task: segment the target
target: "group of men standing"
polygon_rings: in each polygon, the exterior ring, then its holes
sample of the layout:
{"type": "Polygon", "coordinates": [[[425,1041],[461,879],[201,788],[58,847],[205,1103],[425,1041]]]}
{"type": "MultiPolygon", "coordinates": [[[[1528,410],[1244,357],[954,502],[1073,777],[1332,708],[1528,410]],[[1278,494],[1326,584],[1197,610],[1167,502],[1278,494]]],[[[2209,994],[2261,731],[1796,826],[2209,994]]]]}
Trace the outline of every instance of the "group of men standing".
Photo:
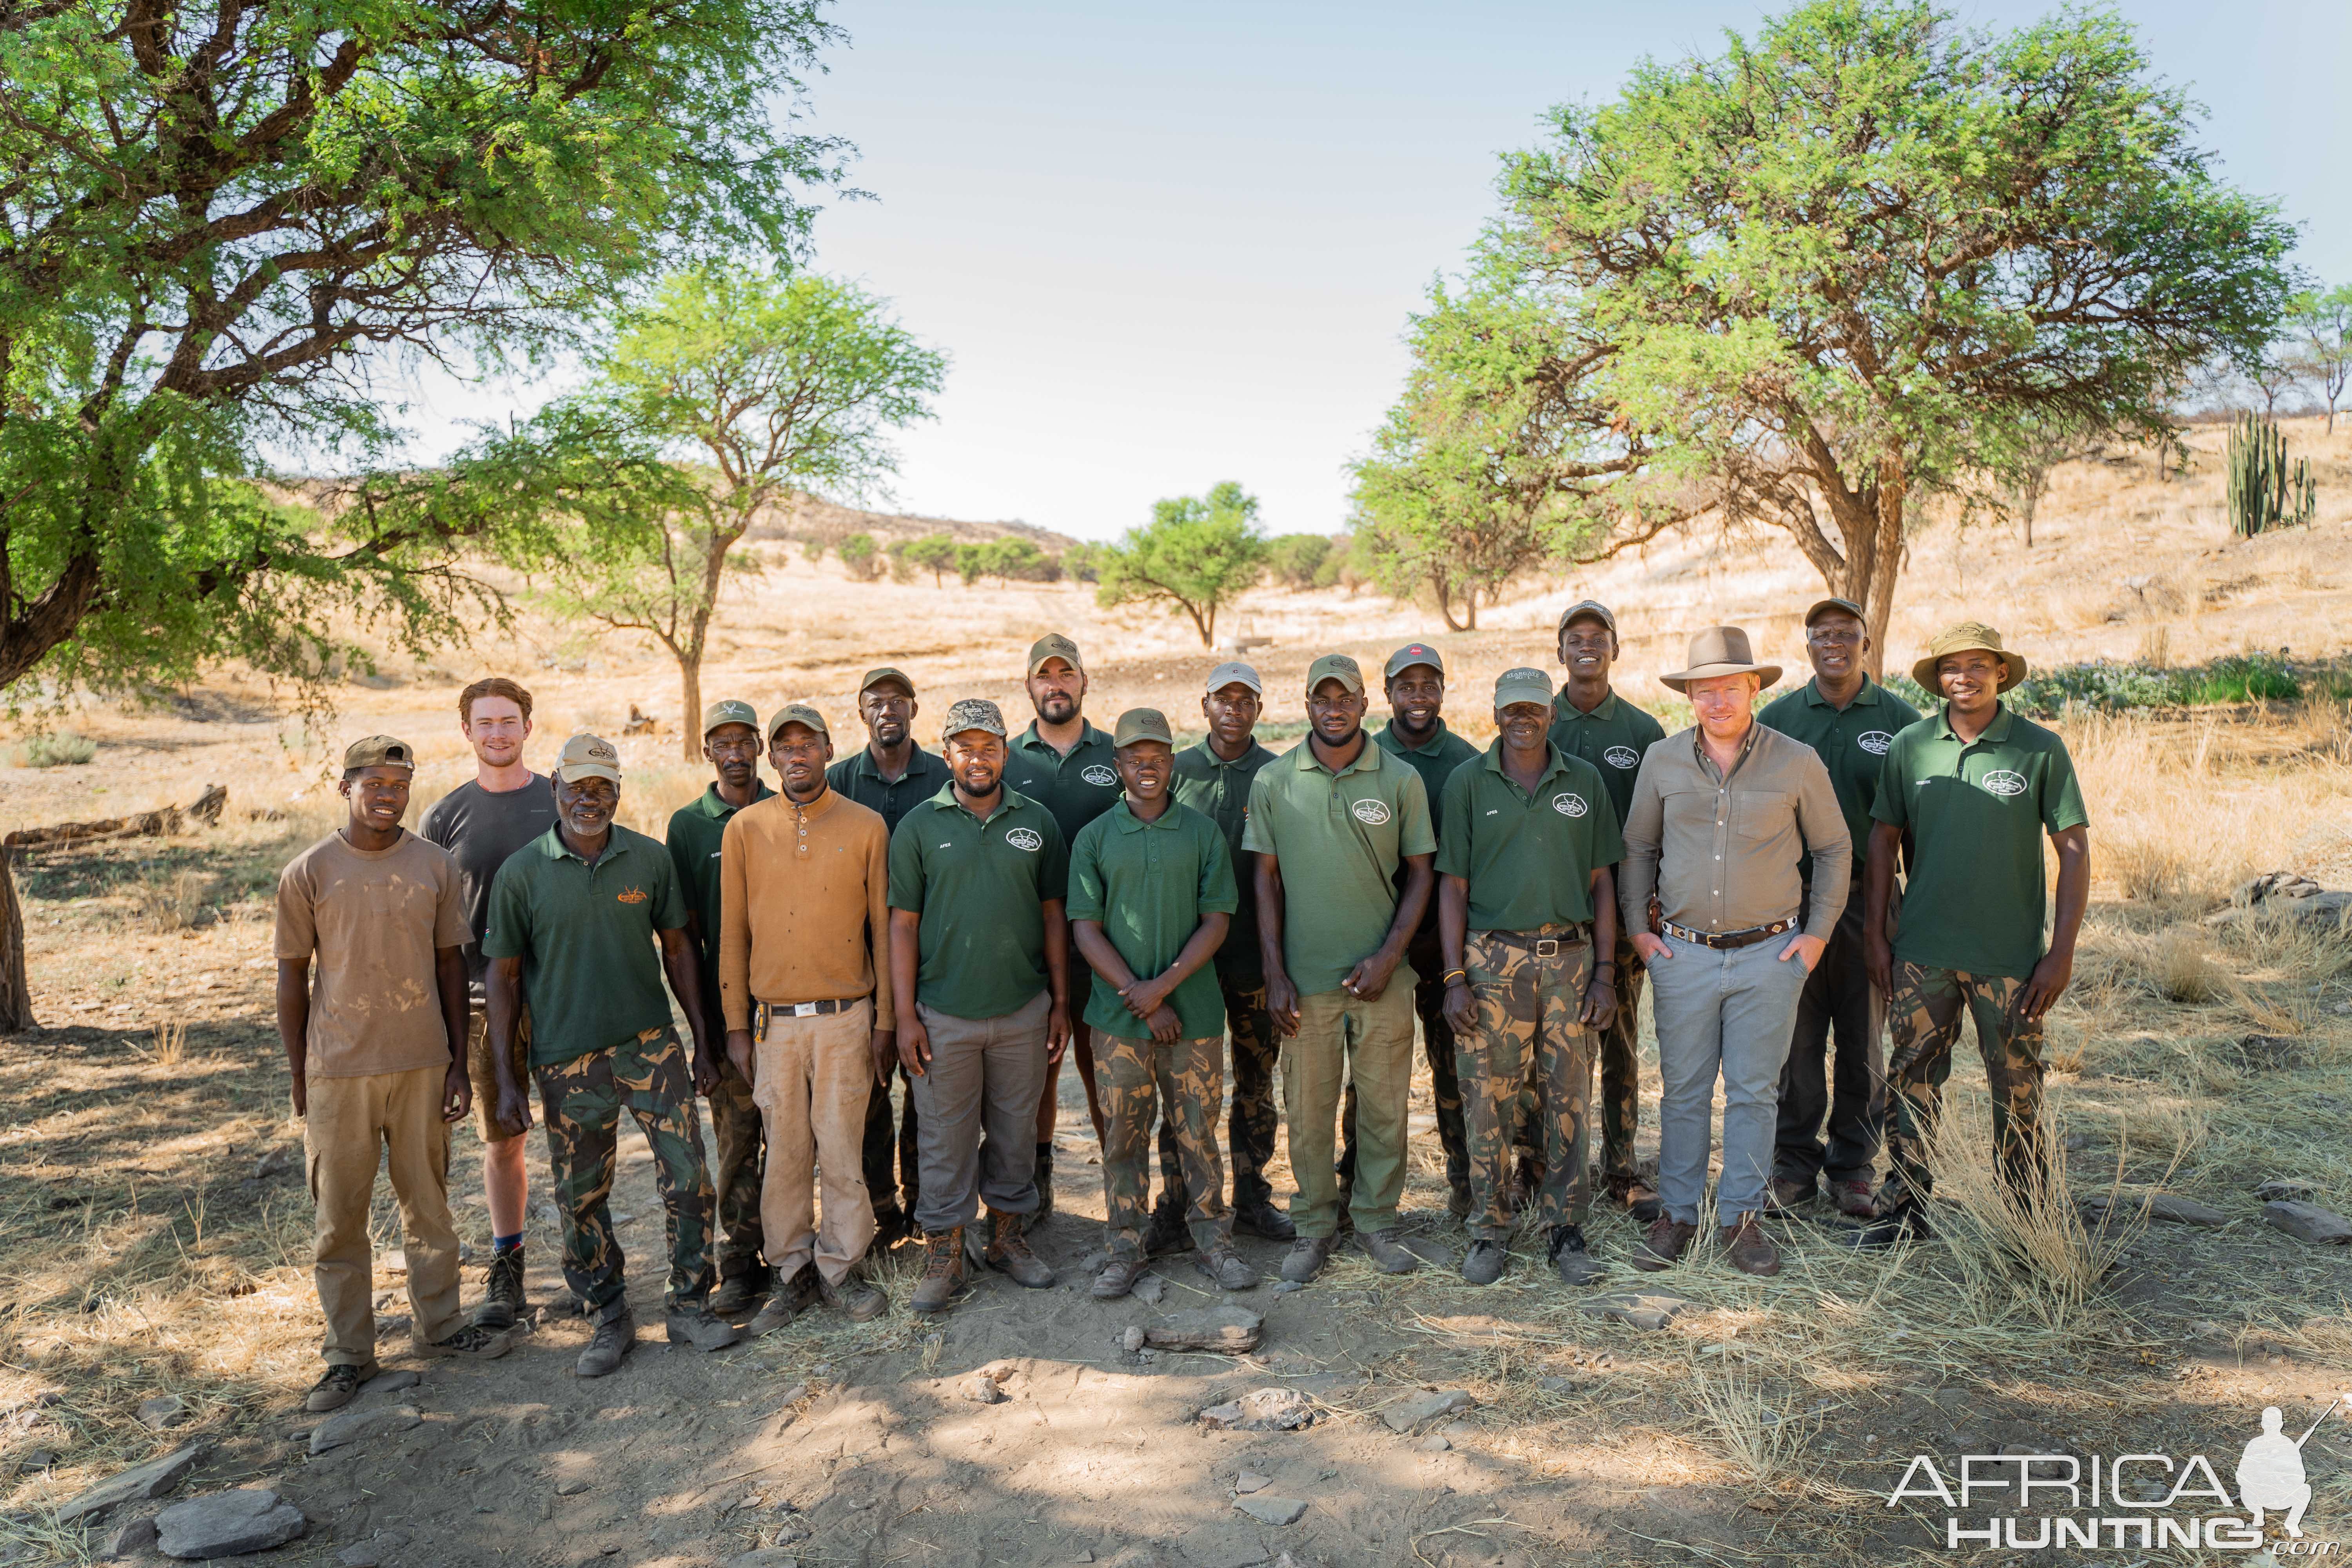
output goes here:
{"type": "Polygon", "coordinates": [[[1755,713],[1780,667],[1757,663],[1738,628],[1710,628],[1665,683],[1689,696],[1697,722],[1676,737],[1612,689],[1619,629],[1605,605],[1571,605],[1557,626],[1563,681],[1521,668],[1495,682],[1495,742],[1482,752],[1447,728],[1443,656],[1410,643],[1381,671],[1390,718],[1375,734],[1362,670],[1344,654],[1316,658],[1304,681],[1307,735],[1280,756],[1256,740],[1265,688],[1247,664],[1216,666],[1201,698],[1206,739],[1181,751],[1166,714],[1132,709],[1108,733],[1087,721],[1081,651],[1057,634],[1032,647],[1025,680],[1035,720],[1016,735],[992,701],[953,702],[935,755],[915,742],[916,683],[891,667],[861,680],[865,745],[840,758],[822,712],[719,701],[702,716],[713,784],[671,818],[666,846],[617,825],[619,755],[595,735],[572,736],[547,778],[524,766],[530,694],[499,677],[468,686],[458,704],[477,774],[402,830],[414,752],[378,735],[345,753],[349,823],[289,865],[278,892],[279,1016],[319,1197],[318,1275],[330,1328],[314,1410],[345,1403],[374,1365],[364,1216],[381,1143],[404,1209],[415,1343],[433,1353],[496,1355],[521,1311],[529,1083],[540,1088],[570,1291],[594,1328],[578,1372],[612,1372],[635,1337],[608,1200],[624,1109],[646,1133],[665,1208],[671,1342],[716,1350],[821,1304],[863,1321],[887,1306],[858,1266],[875,1242],[921,1239],[916,1311],[947,1309],[978,1262],[1036,1289],[1055,1281],[1025,1237],[1051,1210],[1059,1066],[1073,1045],[1102,1153],[1108,1247],[1094,1294],[1126,1295],[1156,1255],[1183,1250],[1223,1289],[1257,1284],[1234,1232],[1292,1243],[1280,1272],[1303,1283],[1324,1268],[1344,1227],[1383,1271],[1420,1267],[1400,1227],[1415,1033],[1430,1067],[1452,1211],[1468,1226],[1465,1279],[1499,1279],[1519,1212],[1531,1208],[1561,1279],[1588,1281],[1591,1079],[1600,1068],[1601,1183],[1647,1227],[1633,1265],[1669,1268],[1698,1235],[1716,1079],[1725,1087],[1717,1237],[1736,1268],[1774,1273],[1778,1250],[1758,1218],[1830,1193],[1868,1246],[1923,1231],[1923,1147],[1964,1013],[1978,1020],[2005,1169],[2025,1184],[2039,1168],[2040,1018],[2065,986],[2089,875],[2080,800],[2062,742],[1998,703],[2025,666],[1982,626],[1947,632],[1916,670],[1943,706],[1927,721],[1869,678],[1862,612],[1828,599],[1805,617],[1813,679],[1755,713]],[[494,1250],[484,1302],[459,1323],[445,1128],[472,1109],[482,1138],[494,1250]],[[1662,1095],[1656,1187],[1636,1164],[1638,1006],[1654,989],[1662,1095]],[[1297,1196],[1286,1213],[1272,1200],[1277,1058],[1297,1196]],[[2060,847],[2057,928],[2044,945],[2042,834],[2060,847]],[[706,1163],[695,1099],[709,1100],[717,1153],[706,1163]],[[1883,1129],[1894,1168],[1883,1193],[1871,1184],[1883,1129]],[[1154,1206],[1147,1167],[1156,1131],[1163,1181],[1154,1206]]]}

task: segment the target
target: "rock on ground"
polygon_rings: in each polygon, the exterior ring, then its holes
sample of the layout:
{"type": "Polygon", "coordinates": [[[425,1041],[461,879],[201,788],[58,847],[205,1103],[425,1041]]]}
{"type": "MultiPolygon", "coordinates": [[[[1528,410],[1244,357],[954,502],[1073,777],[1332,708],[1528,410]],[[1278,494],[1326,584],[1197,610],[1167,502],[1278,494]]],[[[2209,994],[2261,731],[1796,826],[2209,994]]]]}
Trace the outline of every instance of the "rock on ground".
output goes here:
{"type": "Polygon", "coordinates": [[[247,1554],[274,1548],[299,1536],[308,1523],[300,1510],[269,1489],[250,1487],[182,1502],[163,1510],[156,1519],[160,1549],[164,1554],[182,1559],[201,1559],[247,1554]]]}
{"type": "Polygon", "coordinates": [[[142,1403],[138,1408],[137,1416],[141,1423],[152,1429],[161,1430],[181,1424],[188,1415],[188,1405],[183,1397],[173,1393],[152,1397],[142,1403]]]}
{"type": "Polygon", "coordinates": [[[983,1405],[992,1405],[1004,1402],[1007,1397],[993,1378],[983,1373],[975,1374],[959,1387],[959,1396],[967,1401],[983,1405]]]}
{"type": "Polygon", "coordinates": [[[58,1520],[61,1524],[97,1514],[124,1501],[152,1499],[167,1491],[192,1469],[204,1451],[205,1444],[189,1444],[169,1454],[121,1472],[75,1498],[58,1511],[58,1520]]]}
{"type": "Polygon", "coordinates": [[[1382,1419],[1395,1432],[1407,1433],[1423,1423],[1440,1416],[1456,1414],[1475,1406],[1475,1398],[1465,1390],[1448,1390],[1412,1396],[1391,1405],[1382,1411],[1382,1419]]]}
{"type": "Polygon", "coordinates": [[[1695,1305],[1690,1300],[1664,1291],[1622,1291],[1590,1298],[1579,1303],[1579,1310],[1591,1317],[1622,1322],[1638,1329],[1656,1330],[1664,1328],[1675,1316],[1695,1305]]]}
{"type": "Polygon", "coordinates": [[[121,1527],[108,1542],[100,1556],[100,1561],[120,1561],[129,1559],[154,1550],[159,1536],[155,1520],[151,1517],[133,1521],[121,1527]]]}
{"type": "Polygon", "coordinates": [[[1263,1431],[1286,1431],[1301,1429],[1312,1424],[1315,1415],[1312,1405],[1296,1388],[1270,1387],[1256,1390],[1240,1398],[1203,1409],[1197,1419],[1204,1426],[1220,1429],[1263,1431]]]}
{"type": "Polygon", "coordinates": [[[2104,1216],[2115,1209],[2134,1216],[2144,1213],[2149,1219],[2218,1228],[2231,1223],[2226,1213],[2195,1200],[2170,1194],[2140,1194],[2128,1193],[2119,1194],[2094,1194],[2082,1199],[2082,1208],[2093,1215],[2104,1216]]]}
{"type": "Polygon", "coordinates": [[[2282,1200],[2266,1203],[2262,1212],[2265,1223],[2304,1241],[2326,1245],[2352,1245],[2352,1222],[2320,1205],[2305,1202],[2282,1200]]]}
{"type": "Polygon", "coordinates": [[[331,1415],[312,1431],[308,1450],[314,1457],[350,1444],[412,1428],[421,1424],[421,1415],[413,1405],[396,1405],[361,1409],[349,1409],[331,1415]]]}
{"type": "Polygon", "coordinates": [[[1157,1274],[1147,1274],[1132,1287],[1130,1293],[1134,1298],[1150,1305],[1156,1305],[1163,1299],[1166,1289],[1166,1280],[1157,1274]]]}
{"type": "Polygon", "coordinates": [[[363,1399],[386,1395],[417,1386],[423,1380],[416,1371],[402,1369],[382,1373],[362,1385],[359,1397],[363,1399]]]}
{"type": "Polygon", "coordinates": [[[337,1555],[336,1562],[342,1568],[384,1568],[394,1562],[395,1553],[407,1543],[408,1537],[404,1531],[379,1531],[367,1540],[346,1548],[337,1555]]]}
{"type": "Polygon", "coordinates": [[[2256,1198],[2265,1201],[2306,1200],[2315,1195],[2316,1188],[2312,1183],[2285,1180],[2270,1180],[2260,1184],[2255,1190],[2256,1198]]]}
{"type": "Polygon", "coordinates": [[[1237,1495],[1249,1495],[1264,1490],[1270,1483],[1270,1478],[1250,1471],[1244,1471],[1237,1476],[1234,1485],[1234,1489],[1237,1495]]]}
{"type": "Polygon", "coordinates": [[[1264,1320],[1259,1314],[1229,1305],[1171,1313],[1146,1328],[1147,1342],[1153,1347],[1170,1350],[1205,1350],[1230,1352],[1255,1349],[1264,1337],[1264,1320]]]}
{"type": "Polygon", "coordinates": [[[1238,1498],[1234,1505],[1236,1509],[1268,1525],[1286,1526],[1295,1522],[1307,1510],[1308,1503],[1302,1500],[1271,1497],[1260,1493],[1238,1498]]]}

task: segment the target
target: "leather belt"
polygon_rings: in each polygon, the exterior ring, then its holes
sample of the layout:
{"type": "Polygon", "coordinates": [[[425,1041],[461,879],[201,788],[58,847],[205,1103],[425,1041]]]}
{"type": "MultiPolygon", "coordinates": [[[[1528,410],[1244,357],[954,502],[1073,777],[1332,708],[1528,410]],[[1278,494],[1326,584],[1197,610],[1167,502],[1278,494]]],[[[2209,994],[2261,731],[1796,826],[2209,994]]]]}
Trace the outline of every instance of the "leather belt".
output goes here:
{"type": "Polygon", "coordinates": [[[1560,934],[1541,936],[1524,932],[1493,931],[1478,933],[1477,940],[1493,942],[1529,952],[1539,959],[1559,958],[1564,943],[1571,946],[1590,942],[1590,926],[1584,922],[1573,922],[1560,934]]]}
{"type": "Polygon", "coordinates": [[[756,1023],[758,1032],[764,1034],[768,1020],[772,1017],[792,1018],[835,1015],[853,1008],[869,999],[860,997],[848,999],[828,999],[812,1002],[790,1003],[760,1002],[756,1005],[760,1014],[756,1023]]]}
{"type": "Polygon", "coordinates": [[[1792,916],[1766,925],[1729,932],[1715,933],[1698,931],[1669,921],[1660,921],[1663,933],[1677,940],[1717,950],[1735,950],[1756,944],[1796,928],[1798,921],[1792,916]]]}

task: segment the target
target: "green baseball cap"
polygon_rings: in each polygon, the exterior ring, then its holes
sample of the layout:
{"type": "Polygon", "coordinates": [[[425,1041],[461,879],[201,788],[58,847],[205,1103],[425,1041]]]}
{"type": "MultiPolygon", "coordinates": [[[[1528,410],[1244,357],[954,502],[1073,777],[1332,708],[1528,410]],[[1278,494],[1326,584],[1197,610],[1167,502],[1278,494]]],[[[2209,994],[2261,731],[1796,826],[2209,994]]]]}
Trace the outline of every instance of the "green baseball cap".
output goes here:
{"type": "Polygon", "coordinates": [[[1320,656],[1312,662],[1306,677],[1305,692],[1309,697],[1325,679],[1338,679],[1351,692],[1360,694],[1366,689],[1359,663],[1349,656],[1334,653],[1320,656]]]}
{"type": "Polygon", "coordinates": [[[572,736],[565,742],[558,755],[555,775],[560,781],[570,782],[588,777],[601,777],[619,784],[623,778],[617,752],[611,742],[593,733],[582,732],[572,736]]]}
{"type": "Polygon", "coordinates": [[[1496,679],[1493,706],[1499,710],[1515,703],[1527,702],[1549,707],[1553,700],[1552,685],[1548,674],[1541,669],[1523,667],[1506,670],[1496,679]]]}
{"type": "Polygon", "coordinates": [[[822,712],[808,704],[786,704],[771,716],[767,734],[772,743],[787,723],[797,722],[831,740],[829,728],[822,712]]]}
{"type": "Polygon", "coordinates": [[[942,730],[943,736],[951,736],[970,731],[980,731],[1005,738],[1008,732],[1001,710],[994,701],[980,699],[962,699],[951,705],[942,730]]]}
{"type": "Polygon", "coordinates": [[[1866,626],[1867,617],[1862,606],[1846,598],[1832,596],[1815,602],[1806,612],[1802,625],[1809,628],[1823,615],[1832,613],[1843,614],[1866,626]]]}
{"type": "Polygon", "coordinates": [[[1139,741],[1156,741],[1173,747],[1174,738],[1169,721],[1159,710],[1139,708],[1125,711],[1118,718],[1113,739],[1114,748],[1122,748],[1139,741]]]}
{"type": "Polygon", "coordinates": [[[1557,623],[1556,635],[1564,633],[1570,624],[1580,617],[1596,619],[1614,636],[1619,632],[1616,618],[1610,609],[1596,600],[1587,599],[1570,605],[1564,609],[1557,623]]]}
{"type": "Polygon", "coordinates": [[[389,735],[376,734],[359,739],[347,746],[343,758],[343,767],[346,772],[372,766],[396,765],[414,769],[415,765],[414,751],[407,743],[389,735]]]}
{"type": "Polygon", "coordinates": [[[860,694],[882,683],[895,681],[903,687],[910,699],[917,695],[916,689],[910,678],[896,667],[878,667],[866,672],[859,683],[858,690],[860,694]]]}
{"type": "Polygon", "coordinates": [[[1083,671],[1084,668],[1076,644],[1064,634],[1053,633],[1038,639],[1029,649],[1026,673],[1033,678],[1045,662],[1056,658],[1066,660],[1076,669],[1083,671]]]}
{"type": "Polygon", "coordinates": [[[741,724],[758,731],[760,727],[756,712],[749,703],[733,700],[726,700],[710,703],[703,714],[702,733],[706,736],[718,728],[729,724],[741,724]]]}
{"type": "Polygon", "coordinates": [[[1417,664],[1429,666],[1443,679],[1445,672],[1442,658],[1436,650],[1423,643],[1415,642],[1400,648],[1390,656],[1384,668],[1384,679],[1391,680],[1404,669],[1417,664]]]}

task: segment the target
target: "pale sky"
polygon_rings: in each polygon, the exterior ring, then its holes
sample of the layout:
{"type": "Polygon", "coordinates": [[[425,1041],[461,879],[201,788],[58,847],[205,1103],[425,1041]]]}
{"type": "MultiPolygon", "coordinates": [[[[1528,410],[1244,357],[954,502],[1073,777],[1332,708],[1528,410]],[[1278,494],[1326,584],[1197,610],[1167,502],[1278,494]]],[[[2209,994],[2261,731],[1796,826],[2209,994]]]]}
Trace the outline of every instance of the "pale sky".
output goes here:
{"type": "MultiPolygon", "coordinates": [[[[1017,518],[1082,537],[1107,538],[1148,519],[1151,501],[1234,478],[1259,496],[1271,531],[1332,531],[1345,523],[1346,473],[1402,383],[1403,323],[1434,274],[1453,270],[1493,207],[1497,154],[1535,142],[1549,105],[1611,97],[1638,58],[1716,51],[1723,26],[1750,31],[1766,8],[1754,4],[1281,3],[1192,0],[1180,6],[845,0],[832,12],[852,40],[812,82],[812,127],[857,143],[851,181],[876,199],[831,205],[816,222],[814,265],[890,297],[906,326],[952,356],[939,419],[905,435],[894,509],[979,520],[1017,518]]],[[[2332,281],[2352,280],[2352,237],[2337,99],[2352,71],[2352,6],[2342,0],[2143,0],[2126,6],[2159,70],[2208,106],[2205,140],[2227,179],[2277,200],[2305,227],[2302,262],[2332,281]]],[[[425,386],[418,449],[446,451],[457,417],[496,417],[537,405],[551,385],[425,386]]],[[[2014,26],[2053,8],[2019,0],[1976,0],[1958,8],[1970,24],[2014,26]]]]}

